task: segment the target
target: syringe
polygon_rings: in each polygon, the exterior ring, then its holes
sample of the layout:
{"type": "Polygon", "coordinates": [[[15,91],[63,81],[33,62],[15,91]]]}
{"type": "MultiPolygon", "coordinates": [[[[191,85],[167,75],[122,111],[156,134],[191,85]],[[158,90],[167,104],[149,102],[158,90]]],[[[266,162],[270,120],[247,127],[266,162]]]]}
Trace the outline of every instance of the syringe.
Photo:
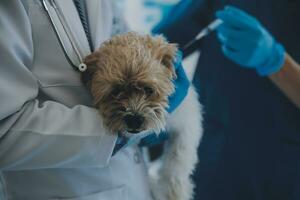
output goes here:
{"type": "Polygon", "coordinates": [[[204,37],[208,35],[220,26],[223,22],[222,20],[218,19],[215,20],[206,27],[192,40],[187,44],[184,47],[184,49],[186,49],[191,46],[191,45],[197,41],[198,41],[204,37]]]}

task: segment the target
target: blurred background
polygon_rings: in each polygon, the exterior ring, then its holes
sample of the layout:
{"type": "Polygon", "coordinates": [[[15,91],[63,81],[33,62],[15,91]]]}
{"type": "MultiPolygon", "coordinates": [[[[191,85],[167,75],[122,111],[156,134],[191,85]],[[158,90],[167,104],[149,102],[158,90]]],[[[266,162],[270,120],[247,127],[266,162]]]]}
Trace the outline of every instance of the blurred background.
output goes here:
{"type": "Polygon", "coordinates": [[[172,8],[174,6],[182,0],[116,0],[123,11],[128,23],[129,27],[134,30],[143,33],[148,33],[167,15],[172,8]]]}

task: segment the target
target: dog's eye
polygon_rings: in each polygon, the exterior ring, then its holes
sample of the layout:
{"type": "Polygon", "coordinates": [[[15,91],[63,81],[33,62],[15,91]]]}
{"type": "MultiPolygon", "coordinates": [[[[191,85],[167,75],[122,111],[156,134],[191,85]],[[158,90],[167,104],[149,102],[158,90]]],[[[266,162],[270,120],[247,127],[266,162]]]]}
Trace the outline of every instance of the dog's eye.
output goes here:
{"type": "Polygon", "coordinates": [[[123,112],[127,112],[125,111],[127,110],[125,106],[120,106],[119,110],[123,112]]]}
{"type": "Polygon", "coordinates": [[[119,96],[121,92],[121,88],[120,87],[116,87],[112,90],[111,95],[114,97],[118,97],[119,96]]]}
{"type": "Polygon", "coordinates": [[[153,88],[149,87],[150,86],[146,86],[145,85],[144,90],[147,96],[151,96],[154,92],[153,88]]]}

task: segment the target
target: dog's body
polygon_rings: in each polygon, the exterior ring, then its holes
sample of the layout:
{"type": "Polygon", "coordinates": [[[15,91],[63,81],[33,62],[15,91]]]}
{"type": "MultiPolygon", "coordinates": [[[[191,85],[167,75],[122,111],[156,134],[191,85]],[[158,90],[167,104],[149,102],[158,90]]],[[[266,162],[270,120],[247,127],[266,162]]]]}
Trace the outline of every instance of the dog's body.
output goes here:
{"type": "Polygon", "coordinates": [[[192,199],[193,193],[193,184],[190,177],[197,162],[197,148],[202,134],[201,123],[201,109],[196,92],[191,86],[187,96],[178,108],[171,114],[167,114],[166,110],[168,106],[168,97],[174,92],[175,88],[172,80],[176,79],[176,75],[173,64],[176,58],[177,49],[175,45],[167,43],[163,37],[142,36],[134,33],[128,33],[113,38],[109,41],[104,43],[100,48],[85,59],[88,69],[87,73],[90,78],[87,83],[95,102],[95,104],[103,118],[106,126],[112,133],[126,133],[137,134],[144,131],[152,131],[158,134],[160,131],[165,130],[170,134],[170,140],[162,158],[162,167],[159,169],[157,177],[151,177],[151,184],[153,195],[155,200],[188,200],[192,199]]]}

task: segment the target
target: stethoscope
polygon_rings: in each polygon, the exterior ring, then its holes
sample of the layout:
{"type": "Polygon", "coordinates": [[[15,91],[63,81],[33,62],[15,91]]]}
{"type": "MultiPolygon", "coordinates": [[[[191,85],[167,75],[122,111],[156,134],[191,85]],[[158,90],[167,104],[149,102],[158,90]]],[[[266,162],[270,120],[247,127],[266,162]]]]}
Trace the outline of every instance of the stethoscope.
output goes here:
{"type": "Polygon", "coordinates": [[[59,20],[65,32],[78,59],[80,64],[78,65],[74,63],[67,52],[66,47],[63,42],[62,36],[60,34],[52,16],[49,10],[49,8],[46,2],[46,0],[41,0],[41,2],[51,22],[51,24],[59,40],[61,46],[68,61],[75,69],[80,71],[81,72],[85,72],[87,69],[87,65],[83,62],[83,58],[78,49],[79,49],[77,46],[66,21],[63,15],[59,9],[58,8],[54,0],[49,0],[50,3],[56,12],[59,20]]]}
{"type": "MultiPolygon", "coordinates": [[[[72,47],[74,50],[76,55],[79,60],[79,65],[74,64],[74,63],[68,54],[66,48],[64,44],[61,36],[56,25],[47,5],[46,0],[41,0],[43,6],[49,18],[59,40],[62,48],[66,57],[69,62],[73,67],[81,72],[85,72],[87,69],[87,65],[83,62],[83,58],[80,53],[73,37],[64,16],[58,8],[56,4],[55,0],[49,0],[50,3],[56,12],[59,20],[62,25],[65,32],[70,42],[72,47]]],[[[185,45],[183,49],[185,50],[195,43],[202,39],[211,33],[215,30],[223,23],[220,19],[216,19],[206,27],[192,40],[185,45]]]]}

